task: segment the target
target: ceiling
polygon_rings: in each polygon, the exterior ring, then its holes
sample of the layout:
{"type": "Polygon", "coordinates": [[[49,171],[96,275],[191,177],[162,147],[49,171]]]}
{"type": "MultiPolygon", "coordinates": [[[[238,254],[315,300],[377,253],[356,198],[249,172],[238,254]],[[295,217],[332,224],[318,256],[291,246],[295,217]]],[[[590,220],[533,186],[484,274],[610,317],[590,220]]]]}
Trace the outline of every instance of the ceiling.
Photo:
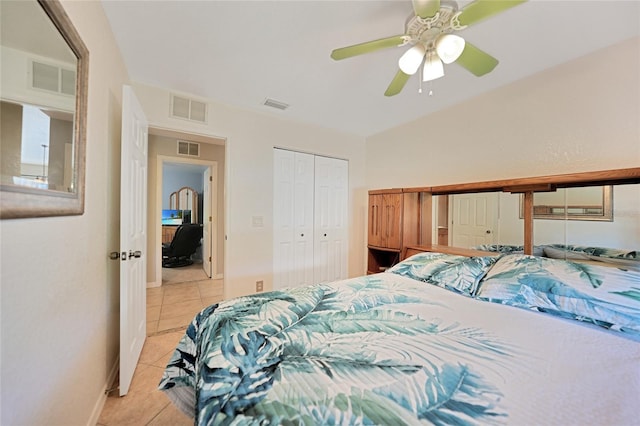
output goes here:
{"type": "MultiPolygon", "coordinates": [[[[132,80],[230,105],[350,133],[365,137],[416,119],[483,93],[640,34],[640,1],[532,0],[468,27],[457,34],[501,61],[494,71],[479,78],[455,64],[445,65],[445,77],[423,85],[423,93],[418,93],[419,79],[414,75],[399,95],[385,98],[384,92],[396,73],[398,59],[407,48],[396,47],[339,61],[330,59],[332,49],[404,33],[404,23],[412,13],[412,2],[407,0],[384,1],[147,1],[101,0],[122,53],[132,80]],[[290,108],[281,111],[262,105],[267,98],[288,104],[290,108]]],[[[458,1],[460,9],[470,1],[458,1]]]]}

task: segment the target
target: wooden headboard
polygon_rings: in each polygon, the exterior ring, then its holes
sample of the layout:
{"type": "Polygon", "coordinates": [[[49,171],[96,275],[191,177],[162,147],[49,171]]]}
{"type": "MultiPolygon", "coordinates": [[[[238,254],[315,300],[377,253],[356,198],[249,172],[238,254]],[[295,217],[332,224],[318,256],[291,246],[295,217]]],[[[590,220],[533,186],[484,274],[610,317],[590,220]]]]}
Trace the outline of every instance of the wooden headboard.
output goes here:
{"type": "MultiPolygon", "coordinates": [[[[542,192],[553,191],[559,188],[568,188],[572,187],[629,184],[635,184],[640,183],[640,167],[620,169],[544,176],[489,181],[437,186],[410,188],[402,188],[403,193],[425,192],[432,196],[437,195],[498,191],[523,194],[524,253],[533,254],[533,228],[534,218],[533,211],[534,207],[533,200],[533,192],[542,192]]],[[[429,216],[423,226],[431,228],[431,217],[429,216]]]]}
{"type": "Polygon", "coordinates": [[[414,245],[405,247],[401,261],[415,254],[425,252],[437,252],[456,255],[472,257],[477,256],[500,256],[502,253],[462,248],[442,245],[419,245],[413,246],[414,245]]]}

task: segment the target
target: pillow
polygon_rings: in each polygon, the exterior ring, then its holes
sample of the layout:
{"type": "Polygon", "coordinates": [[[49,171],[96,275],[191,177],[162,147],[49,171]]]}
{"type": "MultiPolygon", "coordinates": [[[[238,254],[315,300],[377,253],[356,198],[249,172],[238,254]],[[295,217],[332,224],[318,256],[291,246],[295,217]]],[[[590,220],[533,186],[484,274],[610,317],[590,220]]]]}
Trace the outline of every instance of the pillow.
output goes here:
{"type": "MultiPolygon", "coordinates": [[[[491,244],[482,244],[471,248],[477,250],[488,251],[513,254],[514,253],[524,253],[524,246],[520,245],[491,244]]],[[[533,246],[533,255],[538,256],[543,256],[543,252],[544,246],[533,246]]]]}
{"type": "Polygon", "coordinates": [[[569,245],[557,244],[550,244],[544,248],[554,248],[572,252],[573,253],[583,253],[587,255],[602,258],[625,259],[640,261],[640,252],[633,250],[629,250],[600,247],[569,245]]]}
{"type": "Polygon", "coordinates": [[[548,247],[544,247],[544,255],[549,258],[558,259],[584,260],[590,260],[590,256],[586,253],[563,249],[550,246],[546,246],[548,247]]]}
{"type": "Polygon", "coordinates": [[[498,257],[491,256],[483,257],[470,257],[433,252],[425,252],[416,254],[395,265],[386,271],[439,286],[469,296],[475,295],[479,282],[493,264],[497,261],[498,257]]]}
{"type": "Polygon", "coordinates": [[[637,252],[623,250],[602,248],[598,247],[566,246],[555,244],[544,247],[544,252],[547,257],[556,259],[579,260],[592,260],[611,264],[622,269],[636,271],[640,272],[640,257],[637,257],[637,252]]]}
{"type": "Polygon", "coordinates": [[[640,336],[640,273],[612,268],[517,254],[502,256],[491,269],[481,283],[477,295],[477,299],[551,313],[591,323],[640,336]]]}

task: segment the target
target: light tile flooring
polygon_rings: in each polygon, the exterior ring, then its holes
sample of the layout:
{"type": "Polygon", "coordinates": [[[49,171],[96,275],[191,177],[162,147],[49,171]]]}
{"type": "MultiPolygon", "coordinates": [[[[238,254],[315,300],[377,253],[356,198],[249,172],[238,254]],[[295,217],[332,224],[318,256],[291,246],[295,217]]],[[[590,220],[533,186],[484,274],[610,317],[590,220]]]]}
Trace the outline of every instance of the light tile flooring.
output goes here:
{"type": "Polygon", "coordinates": [[[171,277],[176,271],[169,271],[167,279],[163,271],[163,286],[147,289],[147,338],[134,374],[128,394],[122,398],[117,395],[117,391],[108,397],[98,422],[97,426],[128,425],[170,426],[192,425],[194,421],[177,409],[162,392],[157,389],[163,371],[184,331],[196,313],[205,307],[223,300],[223,281],[206,279],[182,282],[177,282],[181,279],[203,278],[194,269],[186,275],[181,273],[181,277],[171,277]]]}

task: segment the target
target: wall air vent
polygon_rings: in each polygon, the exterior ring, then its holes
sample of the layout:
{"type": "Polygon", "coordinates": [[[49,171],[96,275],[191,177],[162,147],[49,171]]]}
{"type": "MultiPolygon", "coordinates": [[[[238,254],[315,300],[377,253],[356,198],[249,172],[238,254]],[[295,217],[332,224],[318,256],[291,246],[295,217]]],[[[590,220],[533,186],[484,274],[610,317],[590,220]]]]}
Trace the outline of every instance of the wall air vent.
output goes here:
{"type": "Polygon", "coordinates": [[[76,88],[76,72],[71,69],[66,69],[61,67],[32,60],[31,63],[31,87],[36,89],[45,90],[51,92],[74,96],[76,88]]]}
{"type": "Polygon", "coordinates": [[[289,106],[289,105],[283,102],[282,102],[267,98],[263,103],[263,105],[281,110],[286,110],[289,106]]]}
{"type": "Polygon", "coordinates": [[[192,142],[179,140],[177,142],[177,154],[186,156],[199,157],[199,150],[200,144],[192,142]]]}
{"type": "Polygon", "coordinates": [[[170,113],[172,117],[203,123],[207,123],[207,104],[203,102],[172,94],[171,97],[171,106],[170,113]]]}

